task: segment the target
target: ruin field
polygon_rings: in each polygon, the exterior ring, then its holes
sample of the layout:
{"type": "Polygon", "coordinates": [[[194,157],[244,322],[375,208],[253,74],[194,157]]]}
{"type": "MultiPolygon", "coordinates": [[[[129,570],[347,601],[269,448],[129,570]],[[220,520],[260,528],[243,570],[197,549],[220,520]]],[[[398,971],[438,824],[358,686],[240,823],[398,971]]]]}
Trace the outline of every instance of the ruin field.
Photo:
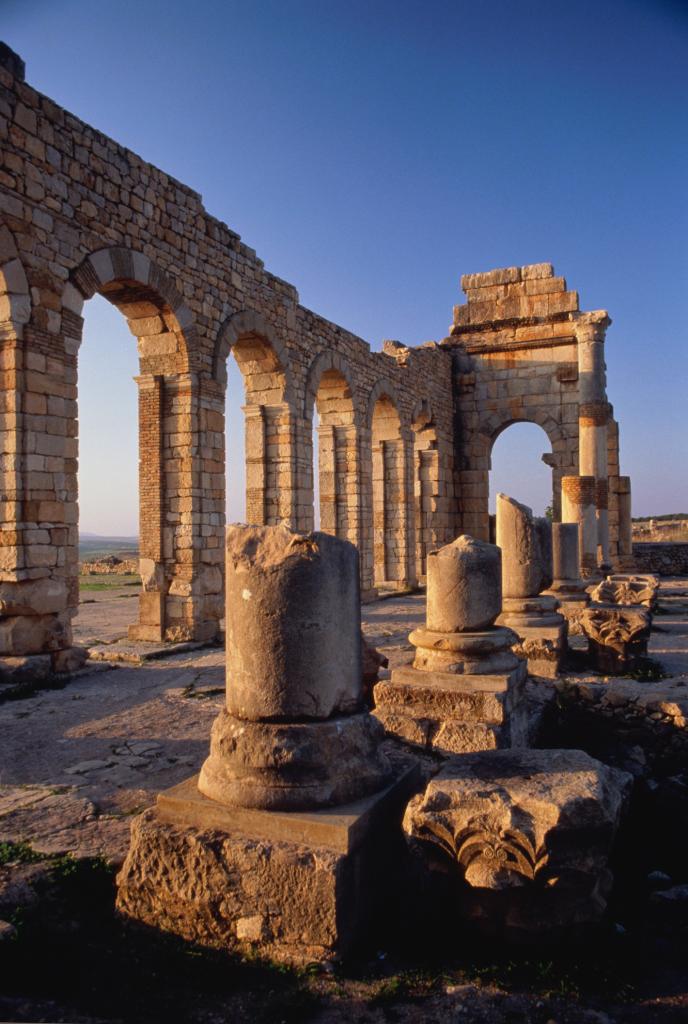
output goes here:
{"type": "MultiPolygon", "coordinates": [[[[587,946],[570,952],[467,940],[452,922],[437,922],[436,936],[414,934],[410,912],[401,902],[398,916],[368,940],[352,962],[290,970],[256,958],[207,951],[139,926],[126,925],[114,912],[114,877],[126,854],[131,821],[165,789],[196,774],[207,755],[209,730],[224,702],[224,650],[216,645],[140,662],[95,662],[61,689],[44,689],[0,704],[0,914],[14,931],[12,942],[3,944],[4,971],[0,1015],[7,1020],[120,1021],[184,1020],[189,1021],[304,1021],[365,1024],[451,1020],[559,1022],[573,1024],[685,1020],[688,1004],[684,981],[688,903],[687,869],[688,778],[685,771],[657,766],[655,706],[675,709],[670,735],[684,731],[688,706],[688,580],[664,580],[649,649],[648,678],[607,679],[600,698],[600,678],[579,663],[568,667],[557,682],[531,682],[531,699],[556,690],[567,713],[565,726],[553,719],[549,741],[564,746],[556,730],[566,728],[568,741],[590,746],[591,752],[631,771],[644,815],[642,827],[631,817],[619,889],[603,928],[587,946]],[[644,704],[648,715],[624,748],[604,749],[604,735],[592,725],[615,708],[617,728],[630,704],[644,704]],[[660,811],[667,798],[673,802],[668,825],[660,811]]],[[[377,601],[363,608],[364,636],[390,660],[382,678],[412,657],[407,634],[425,621],[425,596],[420,593],[377,601]]],[[[124,637],[134,602],[117,589],[92,593],[93,603],[82,605],[74,627],[78,642],[104,648],[124,637]]]]}

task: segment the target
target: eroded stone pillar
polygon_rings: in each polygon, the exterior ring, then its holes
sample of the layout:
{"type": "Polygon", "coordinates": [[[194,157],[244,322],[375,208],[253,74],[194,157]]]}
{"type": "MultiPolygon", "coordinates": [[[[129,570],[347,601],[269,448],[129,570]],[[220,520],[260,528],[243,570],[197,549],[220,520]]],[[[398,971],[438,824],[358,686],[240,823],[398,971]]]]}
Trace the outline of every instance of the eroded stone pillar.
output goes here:
{"type": "Polygon", "coordinates": [[[210,756],[202,768],[198,787],[205,795],[224,804],[279,809],[297,809],[346,802],[382,786],[388,768],[376,749],[379,738],[378,726],[362,706],[358,557],[354,546],[323,533],[298,535],[281,526],[273,529],[234,526],[227,529],[226,566],[226,595],[227,705],[213,727],[210,756]]]}
{"type": "Polygon", "coordinates": [[[595,503],[595,481],[593,476],[564,476],[562,480],[562,522],[567,523],[574,523],[578,525],[579,555],[580,574],[585,578],[597,575],[597,525],[595,503]]]}
{"type": "Polygon", "coordinates": [[[193,941],[226,948],[251,946],[276,959],[299,963],[345,953],[391,894],[397,833],[416,767],[392,767],[380,746],[384,731],[363,705],[358,556],[354,545],[320,532],[300,535],[284,527],[230,526],[226,538],[227,633],[227,704],[213,725],[210,754],[198,776],[160,795],[156,806],[134,821],[130,851],[118,879],[118,909],[155,928],[163,927],[193,941]]]}
{"type": "Polygon", "coordinates": [[[595,502],[597,525],[597,539],[596,562],[604,571],[610,568],[608,507],[608,462],[607,427],[610,416],[610,408],[606,394],[606,380],[604,354],[604,340],[606,328],[611,321],[606,315],[600,319],[578,321],[577,328],[580,402],[579,409],[579,472],[581,476],[592,476],[595,480],[595,502]]]}
{"type": "Polygon", "coordinates": [[[551,586],[545,593],[555,598],[558,603],[558,610],[567,620],[569,633],[580,633],[579,621],[581,613],[589,601],[585,583],[579,576],[579,527],[577,523],[565,523],[553,523],[551,527],[553,562],[553,581],[551,586]]]}
{"type": "Polygon", "coordinates": [[[635,561],[633,556],[632,523],[631,481],[629,476],[618,476],[616,482],[616,487],[618,510],[618,550],[619,568],[624,571],[632,571],[635,567],[635,561]]]}
{"type": "Polygon", "coordinates": [[[501,608],[501,557],[498,547],[463,535],[450,544],[427,554],[427,626],[413,631],[408,638],[416,650],[413,665],[394,670],[390,681],[381,681],[374,688],[375,713],[388,731],[411,744],[447,754],[519,745],[524,736],[525,724],[519,717],[519,702],[526,673],[525,664],[511,649],[519,638],[509,629],[493,626],[501,608]]]}
{"type": "Polygon", "coordinates": [[[557,611],[557,599],[542,592],[552,584],[552,551],[551,528],[547,520],[534,518],[530,509],[504,494],[497,494],[496,539],[502,553],[503,610],[497,622],[514,630],[521,640],[515,647],[516,652],[527,658],[529,673],[553,678],[557,674],[565,651],[567,634],[566,621],[557,611]]]}

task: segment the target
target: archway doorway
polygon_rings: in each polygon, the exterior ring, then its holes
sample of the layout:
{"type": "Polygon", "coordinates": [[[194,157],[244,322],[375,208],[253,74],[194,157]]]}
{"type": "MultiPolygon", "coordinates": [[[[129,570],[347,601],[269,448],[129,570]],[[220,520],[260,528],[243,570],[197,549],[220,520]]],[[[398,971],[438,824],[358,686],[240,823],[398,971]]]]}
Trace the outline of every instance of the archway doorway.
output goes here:
{"type": "Polygon", "coordinates": [[[138,573],[139,529],[138,401],[135,380],[140,368],[136,345],[121,313],[102,296],[97,294],[84,305],[84,328],[78,358],[78,479],[79,513],[78,534],[79,580],[79,611],[74,625],[76,642],[111,641],[127,635],[128,625],[138,621],[140,578],[138,573]],[[98,607],[86,608],[107,602],[108,612],[101,614],[98,607]]]}
{"type": "Polygon", "coordinates": [[[491,537],[494,538],[493,521],[497,493],[504,493],[531,508],[536,516],[553,517],[555,504],[555,483],[552,465],[553,459],[549,437],[543,428],[533,422],[515,422],[503,429],[494,440],[490,457],[489,490],[489,511],[491,519],[491,537]]]}

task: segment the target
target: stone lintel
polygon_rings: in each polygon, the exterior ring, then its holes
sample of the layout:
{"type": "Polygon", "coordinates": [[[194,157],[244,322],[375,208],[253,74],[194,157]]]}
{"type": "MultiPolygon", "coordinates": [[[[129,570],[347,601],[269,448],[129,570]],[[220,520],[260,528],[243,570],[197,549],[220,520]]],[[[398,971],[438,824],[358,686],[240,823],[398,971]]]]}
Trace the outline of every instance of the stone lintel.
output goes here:
{"type": "Polygon", "coordinates": [[[224,806],[199,792],[197,775],[159,794],[157,800],[157,815],[166,823],[203,829],[215,829],[230,833],[239,833],[245,837],[262,840],[293,843],[298,845],[328,848],[340,853],[350,853],[359,846],[380,818],[413,789],[417,775],[417,765],[410,765],[385,789],[349,804],[305,812],[283,812],[224,806]]]}

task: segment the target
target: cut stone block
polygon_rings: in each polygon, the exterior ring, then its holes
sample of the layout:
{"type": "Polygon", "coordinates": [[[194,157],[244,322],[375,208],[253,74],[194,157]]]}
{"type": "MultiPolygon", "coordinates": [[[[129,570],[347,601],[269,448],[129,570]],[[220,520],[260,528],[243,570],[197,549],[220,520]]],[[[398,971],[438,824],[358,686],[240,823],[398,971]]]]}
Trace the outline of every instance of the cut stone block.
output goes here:
{"type": "Polygon", "coordinates": [[[122,913],[144,923],[205,946],[242,951],[259,948],[263,956],[297,965],[345,955],[355,941],[374,925],[375,915],[392,895],[401,816],[409,795],[418,784],[415,766],[403,768],[393,785],[374,795],[336,809],[293,813],[228,808],[199,794],[195,778],[159,795],[157,806],[134,820],[130,849],[118,879],[117,907],[122,913]]]}
{"type": "Polygon", "coordinates": [[[532,938],[598,921],[604,912],[612,878],[608,865],[611,848],[633,777],[609,767],[577,750],[500,750],[467,755],[450,761],[428,784],[424,792],[410,800],[403,824],[411,848],[429,878],[449,879],[454,907],[446,906],[447,886],[437,888],[445,902],[437,913],[453,912],[465,921],[471,921],[488,934],[517,938],[532,938]]]}
{"type": "Polygon", "coordinates": [[[510,672],[488,675],[466,675],[437,671],[420,671],[409,666],[394,670],[390,680],[378,683],[375,688],[375,714],[388,732],[413,745],[448,755],[524,744],[527,729],[524,693],[526,674],[525,662],[514,659],[515,666],[510,672]]]}

